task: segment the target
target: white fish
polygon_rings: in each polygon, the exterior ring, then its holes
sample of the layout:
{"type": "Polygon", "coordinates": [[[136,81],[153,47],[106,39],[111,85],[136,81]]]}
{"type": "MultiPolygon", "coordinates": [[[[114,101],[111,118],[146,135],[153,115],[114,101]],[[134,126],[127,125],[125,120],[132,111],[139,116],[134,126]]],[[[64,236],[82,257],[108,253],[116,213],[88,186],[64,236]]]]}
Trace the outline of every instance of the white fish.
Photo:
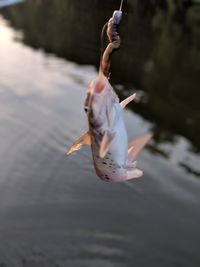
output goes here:
{"type": "Polygon", "coordinates": [[[72,146],[67,154],[67,156],[78,150],[84,145],[91,145],[94,165],[97,175],[103,180],[108,181],[119,182],[142,176],[143,172],[136,167],[136,159],[142,149],[150,139],[152,137],[152,133],[147,133],[136,138],[128,142],[127,134],[124,123],[122,112],[125,106],[135,98],[136,94],[134,94],[119,103],[118,95],[117,96],[105,75],[100,70],[98,77],[90,83],[85,103],[85,110],[88,117],[89,127],[89,131],[83,134],[72,146]]]}

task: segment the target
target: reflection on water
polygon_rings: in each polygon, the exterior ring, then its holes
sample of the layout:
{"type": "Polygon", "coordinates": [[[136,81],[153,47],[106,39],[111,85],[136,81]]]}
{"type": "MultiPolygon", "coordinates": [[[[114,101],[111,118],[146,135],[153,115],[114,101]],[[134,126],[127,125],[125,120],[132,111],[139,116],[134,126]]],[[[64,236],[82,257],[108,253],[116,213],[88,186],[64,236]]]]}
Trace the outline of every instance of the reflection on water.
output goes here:
{"type": "Polygon", "coordinates": [[[17,4],[22,1],[24,0],[0,0],[0,8],[9,6],[10,5],[17,4]]]}
{"type": "Polygon", "coordinates": [[[127,14],[122,24],[123,48],[115,55],[112,70],[113,81],[120,97],[130,94],[134,86],[138,93],[138,100],[124,114],[127,129],[130,137],[153,128],[155,132],[154,140],[142,154],[138,164],[145,172],[144,178],[117,185],[109,185],[98,180],[92,167],[90,150],[86,148],[67,160],[64,155],[65,150],[82,131],[87,128],[83,107],[86,85],[97,73],[94,66],[98,60],[98,38],[101,25],[109,16],[116,2],[86,1],[93,11],[90,18],[86,16],[87,6],[78,1],[48,1],[34,0],[3,11],[4,18],[0,17],[0,170],[0,266],[5,267],[55,266],[89,267],[170,266],[186,266],[199,267],[199,228],[200,218],[199,207],[200,195],[199,172],[199,134],[198,81],[199,33],[197,5],[174,6],[173,1],[168,1],[161,6],[158,1],[130,1],[125,6],[127,14]]]}

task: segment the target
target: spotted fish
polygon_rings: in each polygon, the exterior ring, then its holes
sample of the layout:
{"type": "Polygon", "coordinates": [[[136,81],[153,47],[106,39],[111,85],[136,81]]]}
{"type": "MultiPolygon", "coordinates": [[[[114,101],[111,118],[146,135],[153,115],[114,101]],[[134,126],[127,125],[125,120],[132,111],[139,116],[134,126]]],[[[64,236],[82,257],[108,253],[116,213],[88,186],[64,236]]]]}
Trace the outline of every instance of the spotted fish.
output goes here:
{"type": "Polygon", "coordinates": [[[107,181],[119,182],[142,176],[143,172],[136,167],[136,159],[142,149],[150,139],[153,133],[147,133],[136,138],[128,142],[127,134],[122,113],[125,106],[135,98],[136,94],[132,95],[119,103],[119,99],[108,80],[102,72],[100,72],[97,78],[91,82],[88,88],[87,96],[85,102],[85,111],[88,117],[89,129],[90,130],[85,133],[72,145],[67,154],[69,155],[78,150],[84,145],[91,145],[94,166],[97,174],[102,180],[107,181]]]}

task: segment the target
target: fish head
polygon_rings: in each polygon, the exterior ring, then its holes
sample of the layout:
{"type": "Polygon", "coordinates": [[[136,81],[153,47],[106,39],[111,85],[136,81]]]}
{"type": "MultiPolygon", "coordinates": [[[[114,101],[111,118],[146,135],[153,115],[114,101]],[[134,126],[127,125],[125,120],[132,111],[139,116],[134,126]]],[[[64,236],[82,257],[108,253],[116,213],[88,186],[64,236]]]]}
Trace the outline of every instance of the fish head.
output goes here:
{"type": "Polygon", "coordinates": [[[94,117],[92,118],[97,118],[99,114],[103,114],[109,110],[114,102],[119,102],[119,100],[108,80],[102,72],[100,72],[97,78],[92,81],[89,85],[88,87],[87,94],[85,102],[84,109],[88,117],[89,118],[94,117]]]}

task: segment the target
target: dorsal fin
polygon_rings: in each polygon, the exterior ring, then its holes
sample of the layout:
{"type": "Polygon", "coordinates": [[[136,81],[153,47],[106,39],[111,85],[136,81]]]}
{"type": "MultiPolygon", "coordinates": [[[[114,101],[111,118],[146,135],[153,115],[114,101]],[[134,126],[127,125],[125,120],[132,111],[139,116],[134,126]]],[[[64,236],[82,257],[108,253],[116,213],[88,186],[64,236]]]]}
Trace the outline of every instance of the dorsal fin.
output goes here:
{"type": "Polygon", "coordinates": [[[135,99],[136,95],[136,93],[133,94],[122,101],[121,100],[120,104],[123,110],[125,108],[127,104],[128,104],[135,99]]]}

